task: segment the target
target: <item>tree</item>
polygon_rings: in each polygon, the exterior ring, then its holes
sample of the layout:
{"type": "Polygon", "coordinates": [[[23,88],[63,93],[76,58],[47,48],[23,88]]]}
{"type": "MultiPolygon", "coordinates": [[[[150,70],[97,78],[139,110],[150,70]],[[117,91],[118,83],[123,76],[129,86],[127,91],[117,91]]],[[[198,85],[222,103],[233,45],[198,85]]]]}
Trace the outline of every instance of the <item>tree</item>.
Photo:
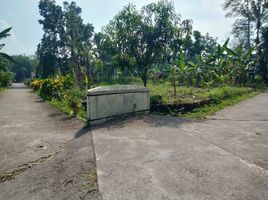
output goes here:
{"type": "Polygon", "coordinates": [[[12,56],[13,62],[9,64],[8,69],[9,67],[10,71],[14,74],[14,80],[17,82],[22,82],[26,79],[30,79],[31,77],[31,73],[35,71],[36,66],[38,65],[38,61],[34,58],[31,58],[27,56],[22,55],[18,55],[16,56],[12,56]]]}
{"type": "Polygon", "coordinates": [[[39,13],[44,18],[38,21],[43,27],[44,34],[40,44],[38,46],[36,54],[40,61],[38,74],[44,78],[54,76],[60,68],[60,62],[62,55],[62,45],[60,37],[63,33],[64,29],[63,12],[61,7],[56,4],[55,0],[40,0],[39,5],[39,13]]]}
{"type": "Polygon", "coordinates": [[[63,36],[62,34],[62,39],[65,43],[65,47],[69,53],[69,57],[70,57],[72,69],[73,69],[78,87],[82,89],[83,87],[83,74],[81,70],[81,62],[83,59],[87,68],[87,73],[89,73],[89,61],[91,45],[91,40],[93,35],[94,27],[90,24],[84,24],[81,15],[82,9],[77,6],[75,2],[67,3],[69,2],[64,2],[64,8],[65,28],[65,32],[63,36]]]}
{"type": "MultiPolygon", "coordinates": [[[[5,38],[10,36],[10,35],[9,31],[10,32],[12,28],[11,26],[10,28],[8,28],[4,30],[1,32],[0,33],[0,40],[4,39],[5,38]]],[[[12,58],[8,55],[2,52],[0,52],[0,59],[12,60],[12,58]]],[[[0,44],[0,50],[6,45],[4,44],[0,44]]]]}
{"type": "MultiPolygon", "coordinates": [[[[0,86],[7,86],[10,82],[12,78],[12,75],[7,68],[8,62],[9,61],[13,61],[13,59],[8,55],[6,53],[0,52],[0,86]]],[[[1,40],[11,35],[8,33],[10,32],[12,28],[8,28],[0,32],[0,40],[1,40]]],[[[4,44],[0,44],[0,50],[6,45],[4,44]]]]}
{"type": "Polygon", "coordinates": [[[137,11],[136,7],[130,4],[123,9],[110,23],[106,28],[106,32],[117,45],[117,51],[121,57],[128,57],[128,59],[133,59],[137,68],[137,73],[143,81],[144,86],[147,86],[148,76],[148,72],[151,66],[162,58],[162,54],[170,47],[172,37],[174,33],[174,27],[178,21],[178,16],[175,14],[174,5],[170,2],[163,0],[156,3],[152,3],[144,6],[140,12],[137,11]]]}
{"type": "Polygon", "coordinates": [[[268,83],[268,27],[265,27],[262,32],[261,45],[259,47],[260,56],[258,65],[260,66],[258,67],[259,73],[267,85],[268,83]]]}
{"type": "Polygon", "coordinates": [[[246,37],[246,48],[249,49],[251,45],[251,39],[252,33],[255,29],[256,40],[255,38],[255,44],[258,45],[260,41],[260,30],[267,24],[268,18],[268,1],[266,0],[225,0],[223,7],[227,12],[226,16],[229,17],[233,17],[237,18],[237,19],[233,26],[233,31],[234,35],[238,37],[239,35],[241,38],[241,35],[246,37]]]}
{"type": "Polygon", "coordinates": [[[255,25],[256,33],[256,41],[255,41],[257,45],[260,43],[260,32],[263,27],[268,24],[268,1],[266,0],[253,0],[251,1],[252,15],[253,21],[255,25]]]}
{"type": "Polygon", "coordinates": [[[252,48],[245,50],[240,46],[233,50],[230,49],[226,47],[226,51],[228,52],[229,56],[229,64],[232,70],[230,73],[230,74],[234,76],[234,83],[236,84],[240,84],[244,85],[246,83],[247,79],[248,72],[250,71],[254,64],[254,63],[251,58],[252,54],[252,52],[256,49],[252,48]]]}

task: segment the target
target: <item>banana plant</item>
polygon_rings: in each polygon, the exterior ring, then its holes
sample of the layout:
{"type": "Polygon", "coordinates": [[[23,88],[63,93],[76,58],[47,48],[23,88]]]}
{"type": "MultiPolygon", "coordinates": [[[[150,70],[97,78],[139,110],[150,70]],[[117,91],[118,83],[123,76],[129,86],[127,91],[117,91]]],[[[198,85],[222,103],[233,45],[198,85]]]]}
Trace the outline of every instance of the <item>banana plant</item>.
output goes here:
{"type": "Polygon", "coordinates": [[[231,68],[231,73],[233,77],[234,82],[240,84],[245,84],[248,72],[251,70],[254,65],[254,60],[253,62],[251,58],[253,51],[256,49],[252,47],[245,51],[242,47],[237,47],[236,49],[232,50],[226,47],[226,51],[228,52],[229,58],[229,65],[231,68]]]}
{"type": "Polygon", "coordinates": [[[187,71],[188,73],[188,77],[190,81],[193,81],[194,78],[195,82],[195,86],[200,86],[200,84],[202,80],[202,76],[204,68],[204,61],[201,56],[197,56],[195,60],[195,62],[189,61],[188,64],[189,66],[187,71]]]}
{"type": "MultiPolygon", "coordinates": [[[[4,30],[1,32],[0,33],[0,40],[1,40],[11,35],[8,33],[11,31],[12,27],[11,27],[9,28],[8,28],[4,30]]],[[[0,59],[3,60],[8,60],[13,61],[13,59],[8,55],[2,52],[0,52],[0,59]]],[[[6,45],[4,44],[0,44],[0,50],[6,45]]]]}
{"type": "Polygon", "coordinates": [[[178,77],[180,84],[183,84],[184,80],[184,76],[185,77],[187,73],[188,67],[185,61],[185,52],[181,50],[180,49],[180,53],[178,58],[175,63],[177,67],[178,71],[178,77]]]}

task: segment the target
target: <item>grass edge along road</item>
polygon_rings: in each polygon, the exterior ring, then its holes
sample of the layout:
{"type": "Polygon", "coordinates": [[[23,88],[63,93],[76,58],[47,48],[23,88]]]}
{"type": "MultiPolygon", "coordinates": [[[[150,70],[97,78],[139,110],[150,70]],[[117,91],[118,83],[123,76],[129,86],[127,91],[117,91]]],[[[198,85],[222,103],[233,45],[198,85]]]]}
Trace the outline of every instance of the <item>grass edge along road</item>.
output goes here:
{"type": "MultiPolygon", "coordinates": [[[[167,81],[159,84],[154,84],[150,83],[148,86],[151,94],[151,101],[152,105],[156,103],[163,105],[173,104],[179,106],[182,104],[193,104],[197,102],[208,101],[210,102],[185,112],[181,112],[178,110],[171,110],[167,113],[160,112],[156,114],[164,114],[176,117],[189,118],[204,118],[215,113],[220,110],[245,100],[258,94],[263,90],[263,88],[254,90],[253,88],[249,87],[227,86],[210,88],[202,87],[185,87],[183,86],[177,87],[177,94],[175,98],[172,87],[167,81]]],[[[50,104],[58,108],[65,113],[73,117],[77,117],[85,122],[86,120],[86,111],[82,104],[86,97],[86,93],[72,87],[65,88],[64,84],[66,77],[59,77],[55,79],[35,80],[29,84],[40,96],[50,104]],[[44,90],[43,85],[47,81],[50,83],[48,88],[44,90]],[[47,92],[52,95],[48,98],[43,98],[47,96],[47,92]],[[57,85],[61,82],[60,86],[57,85]]]]}

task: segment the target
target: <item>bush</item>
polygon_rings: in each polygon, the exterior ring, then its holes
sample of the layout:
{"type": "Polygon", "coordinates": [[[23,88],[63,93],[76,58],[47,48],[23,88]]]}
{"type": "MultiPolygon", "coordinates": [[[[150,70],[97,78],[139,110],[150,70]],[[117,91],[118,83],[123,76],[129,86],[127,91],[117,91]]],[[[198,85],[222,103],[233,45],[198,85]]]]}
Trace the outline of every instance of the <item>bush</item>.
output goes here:
{"type": "Polygon", "coordinates": [[[162,104],[163,100],[162,102],[162,96],[160,95],[154,95],[150,97],[150,100],[151,104],[162,104]]]}
{"type": "Polygon", "coordinates": [[[11,83],[12,77],[12,73],[11,73],[7,71],[0,71],[0,86],[6,87],[11,83]]]}
{"type": "Polygon", "coordinates": [[[73,86],[73,82],[74,84],[73,78],[70,76],[60,76],[62,77],[57,77],[54,79],[47,79],[43,80],[41,87],[39,92],[41,97],[46,100],[50,100],[54,98],[58,99],[63,98],[64,94],[65,91],[70,90],[73,86]]]}
{"type": "Polygon", "coordinates": [[[66,92],[65,97],[64,97],[66,101],[68,106],[69,106],[73,113],[72,114],[76,117],[79,112],[79,111],[83,110],[83,106],[82,104],[83,102],[86,98],[86,91],[78,89],[79,88],[74,88],[66,92]]]}
{"type": "Polygon", "coordinates": [[[30,85],[34,90],[39,92],[39,94],[43,99],[48,100],[49,100],[51,104],[59,108],[64,112],[71,115],[78,116],[82,118],[86,118],[86,113],[83,109],[83,102],[86,98],[86,91],[76,88],[72,76],[59,76],[53,79],[50,78],[41,80],[33,80],[30,85]]]}
{"type": "Polygon", "coordinates": [[[208,94],[208,98],[214,102],[214,103],[218,103],[225,99],[230,98],[236,97],[244,94],[252,92],[252,90],[251,88],[229,87],[225,86],[227,87],[216,88],[211,90],[208,94]]]}
{"type": "Polygon", "coordinates": [[[34,91],[38,91],[42,86],[44,82],[44,80],[33,80],[29,83],[26,82],[27,86],[29,84],[33,89],[34,91]]]}

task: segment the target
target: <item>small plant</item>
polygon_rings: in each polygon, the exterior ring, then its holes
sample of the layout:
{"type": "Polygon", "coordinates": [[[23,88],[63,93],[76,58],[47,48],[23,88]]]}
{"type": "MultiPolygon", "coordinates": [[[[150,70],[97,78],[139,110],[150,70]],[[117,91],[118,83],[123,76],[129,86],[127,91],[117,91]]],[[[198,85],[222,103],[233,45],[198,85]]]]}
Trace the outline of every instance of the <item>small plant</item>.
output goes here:
{"type": "Polygon", "coordinates": [[[44,82],[43,80],[34,80],[30,83],[29,83],[31,87],[32,87],[34,91],[38,91],[42,86],[44,82]]]}
{"type": "Polygon", "coordinates": [[[66,91],[65,98],[67,102],[67,105],[71,108],[73,116],[77,116],[78,112],[83,109],[83,104],[82,106],[83,101],[86,97],[86,91],[83,91],[77,88],[73,88],[75,89],[72,89],[67,92],[66,91]]]}
{"type": "Polygon", "coordinates": [[[150,97],[150,100],[151,104],[162,104],[163,100],[162,102],[162,96],[160,95],[154,95],[150,97]]]}
{"type": "Polygon", "coordinates": [[[61,99],[64,95],[65,91],[70,90],[73,86],[73,80],[71,76],[59,76],[54,79],[47,79],[43,80],[42,87],[41,85],[40,91],[40,95],[43,99],[50,100],[54,98],[59,99],[61,99]]]}

